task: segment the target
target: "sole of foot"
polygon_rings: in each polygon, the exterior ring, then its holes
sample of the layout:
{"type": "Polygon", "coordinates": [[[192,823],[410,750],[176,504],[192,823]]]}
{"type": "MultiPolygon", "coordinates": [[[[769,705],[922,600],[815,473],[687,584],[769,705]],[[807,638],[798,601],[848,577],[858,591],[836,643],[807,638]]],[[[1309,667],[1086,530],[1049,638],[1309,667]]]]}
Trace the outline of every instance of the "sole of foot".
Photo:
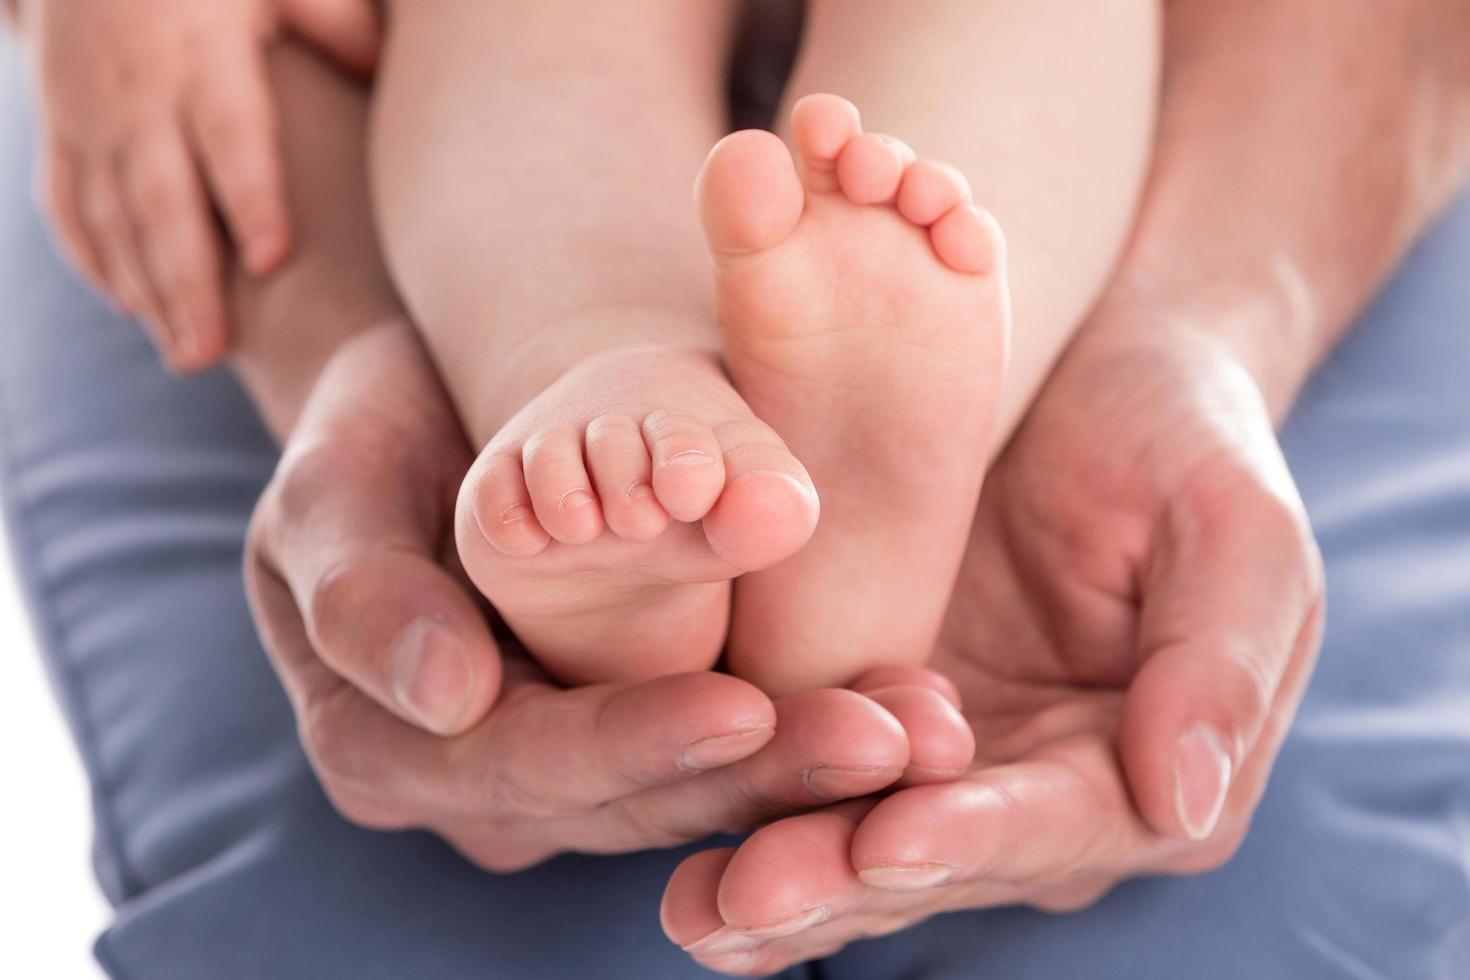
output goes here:
{"type": "Polygon", "coordinates": [[[564,683],[635,682],[672,673],[710,668],[721,654],[729,619],[731,578],[778,563],[804,546],[817,522],[817,499],[809,476],[778,435],[750,412],[711,353],[648,348],[605,351],[580,361],[522,409],[485,447],[463,485],[456,515],[456,542],[467,573],[540,663],[564,683]]]}
{"type": "Polygon", "coordinates": [[[845,682],[879,663],[923,663],[931,651],[972,522],[1003,377],[1010,329],[1003,238],[993,218],[973,204],[968,183],[954,167],[922,158],[893,137],[863,132],[857,108],[834,95],[813,95],[795,104],[790,122],[797,158],[775,134],[756,130],[733,133],[714,146],[695,190],[716,266],[717,302],[727,368],[748,404],[803,459],[822,498],[822,521],[810,543],[791,559],[737,583],[729,647],[730,669],[773,694],[845,682]]]}

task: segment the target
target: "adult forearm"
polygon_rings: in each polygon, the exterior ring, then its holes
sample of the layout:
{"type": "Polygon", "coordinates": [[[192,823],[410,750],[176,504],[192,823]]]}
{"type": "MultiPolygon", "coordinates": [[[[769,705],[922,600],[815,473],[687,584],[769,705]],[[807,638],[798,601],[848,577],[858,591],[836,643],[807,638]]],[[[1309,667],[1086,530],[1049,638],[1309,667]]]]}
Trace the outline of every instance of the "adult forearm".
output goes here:
{"type": "Polygon", "coordinates": [[[1269,4],[1223,4],[1213,0],[1175,0],[1168,9],[1165,102],[1154,169],[1134,237],[1120,276],[1104,302],[1137,307],[1143,324],[1163,320],[1204,326],[1232,347],[1258,380],[1276,418],[1282,418],[1305,377],[1382,283],[1418,233],[1445,203],[1470,169],[1470,8],[1460,0],[1411,0],[1391,5],[1370,0],[1278,0],[1269,4]]]}

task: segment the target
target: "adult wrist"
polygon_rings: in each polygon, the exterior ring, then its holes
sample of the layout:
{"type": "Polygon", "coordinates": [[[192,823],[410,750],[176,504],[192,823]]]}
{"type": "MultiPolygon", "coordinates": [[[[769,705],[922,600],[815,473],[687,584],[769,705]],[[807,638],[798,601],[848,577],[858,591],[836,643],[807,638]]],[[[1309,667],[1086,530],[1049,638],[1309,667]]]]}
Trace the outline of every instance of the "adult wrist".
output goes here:
{"type": "Polygon", "coordinates": [[[1085,331],[1143,335],[1151,342],[1179,343],[1206,342],[1236,361],[1253,379],[1277,424],[1284,419],[1301,387],[1327,349],[1318,306],[1298,266],[1281,255],[1263,258],[1255,270],[1238,269],[1230,276],[1212,275],[1205,269],[1178,270],[1137,261],[1129,262],[1099,305],[1085,331]]]}

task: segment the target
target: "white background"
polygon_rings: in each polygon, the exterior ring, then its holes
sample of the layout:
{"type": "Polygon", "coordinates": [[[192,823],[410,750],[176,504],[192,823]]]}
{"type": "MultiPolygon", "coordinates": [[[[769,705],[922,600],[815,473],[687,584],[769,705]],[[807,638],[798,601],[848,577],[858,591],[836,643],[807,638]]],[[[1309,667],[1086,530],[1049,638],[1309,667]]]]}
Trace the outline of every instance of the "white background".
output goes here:
{"type": "Polygon", "coordinates": [[[14,582],[3,530],[0,526],[0,866],[0,977],[86,980],[102,976],[90,954],[91,942],[107,921],[108,910],[90,873],[90,803],[84,775],[42,666],[14,582]]]}

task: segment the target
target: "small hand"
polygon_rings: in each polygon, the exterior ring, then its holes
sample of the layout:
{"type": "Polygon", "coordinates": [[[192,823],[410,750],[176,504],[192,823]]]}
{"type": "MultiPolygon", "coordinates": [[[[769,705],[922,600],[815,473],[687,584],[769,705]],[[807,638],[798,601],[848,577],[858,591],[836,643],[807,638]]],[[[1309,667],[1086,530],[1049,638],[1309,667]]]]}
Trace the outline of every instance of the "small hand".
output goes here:
{"type": "Polygon", "coordinates": [[[934,667],[957,681],[980,751],[967,777],[783,820],[757,832],[738,849],[713,850],[691,857],[672,876],[664,901],[665,931],[704,965],[731,973],[763,973],[835,950],[856,938],[899,930],[941,911],[1021,903],[1058,911],[1086,906],[1123,879],[1142,874],[1193,874],[1223,864],[1239,845],[1309,675],[1320,636],[1323,604],[1318,554],[1259,393],[1249,377],[1221,348],[1179,324],[1132,319],[1121,313],[1104,315],[1076,342],[989,479],[934,667]]]}
{"type": "Polygon", "coordinates": [[[388,323],[347,341],[319,381],[253,521],[246,558],[247,584],[265,645],[296,710],[303,742],[328,795],[349,820],[380,828],[423,827],[436,831],[482,867],[500,871],[526,867],[563,851],[620,852],[676,844],[905,782],[918,783],[966,766],[974,751],[951,686],[926,670],[876,671],[854,690],[809,691],[774,703],[746,682],[715,672],[677,675],[642,684],[560,688],[523,657],[501,655],[468,584],[441,563],[449,548],[453,496],[471,461],[462,431],[427,359],[408,328],[388,323]]]}
{"type": "Polygon", "coordinates": [[[291,248],[291,232],[275,130],[276,116],[265,68],[264,46],[279,27],[290,27],[356,70],[369,71],[376,56],[378,26],[372,6],[359,0],[153,0],[145,6],[121,0],[23,0],[20,23],[34,59],[41,131],[40,190],[68,258],[91,283],[144,322],[168,364],[179,370],[207,367],[226,353],[229,339],[222,270],[224,244],[210,210],[216,204],[247,270],[258,275],[279,266],[291,248]]]}

